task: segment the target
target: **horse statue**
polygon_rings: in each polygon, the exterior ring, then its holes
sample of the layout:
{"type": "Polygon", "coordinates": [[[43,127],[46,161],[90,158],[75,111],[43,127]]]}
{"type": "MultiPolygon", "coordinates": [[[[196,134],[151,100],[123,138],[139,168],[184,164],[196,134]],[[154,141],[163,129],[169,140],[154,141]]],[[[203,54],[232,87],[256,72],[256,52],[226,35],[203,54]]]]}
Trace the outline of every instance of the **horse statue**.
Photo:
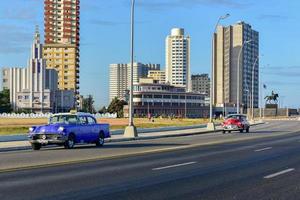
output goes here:
{"type": "Polygon", "coordinates": [[[276,93],[275,94],[273,90],[272,93],[270,96],[267,96],[263,99],[267,100],[265,101],[271,104],[272,103],[273,103],[277,104],[278,102],[279,95],[276,93]]]}

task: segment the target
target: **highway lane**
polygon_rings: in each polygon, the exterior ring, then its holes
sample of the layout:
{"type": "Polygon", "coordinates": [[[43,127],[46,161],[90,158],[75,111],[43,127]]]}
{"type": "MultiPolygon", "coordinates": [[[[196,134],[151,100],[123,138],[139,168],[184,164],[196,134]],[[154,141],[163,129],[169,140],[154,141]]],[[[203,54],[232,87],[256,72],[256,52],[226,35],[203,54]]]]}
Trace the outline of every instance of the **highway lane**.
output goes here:
{"type": "Polygon", "coordinates": [[[38,152],[33,152],[32,150],[9,152],[0,152],[0,170],[9,168],[24,167],[40,165],[48,165],[54,163],[77,162],[75,161],[101,159],[132,154],[138,154],[151,151],[172,150],[180,148],[186,148],[197,145],[220,143],[229,142],[251,138],[285,134],[295,130],[300,129],[300,126],[298,122],[289,122],[289,124],[282,122],[273,122],[251,128],[251,134],[241,134],[236,132],[230,134],[214,133],[184,137],[163,138],[159,139],[134,141],[117,143],[107,143],[104,148],[95,148],[94,145],[83,146],[79,146],[75,149],[70,151],[66,150],[61,147],[55,148],[44,148],[38,152]]]}
{"type": "MultiPolygon", "coordinates": [[[[300,172],[300,127],[298,122],[277,123],[276,128],[273,122],[265,125],[256,127],[253,134],[272,134],[268,131],[278,132],[289,131],[294,133],[274,137],[227,143],[210,146],[202,146],[167,152],[128,157],[67,165],[25,170],[12,172],[0,173],[0,199],[235,199],[296,199],[300,186],[299,180],[300,172]],[[262,131],[269,127],[265,133],[262,131]]],[[[26,151],[19,153],[20,157],[26,154],[35,154],[35,156],[51,155],[51,152],[59,152],[63,155],[67,155],[65,150],[46,150],[47,154],[26,151]]],[[[179,139],[187,143],[198,140],[204,140],[200,137],[191,136],[182,138],[168,138],[172,144],[179,139]]],[[[81,151],[87,153],[95,149],[87,148],[76,151],[77,155],[81,151]]],[[[237,137],[241,134],[232,134],[218,137],[237,137]]],[[[3,155],[17,155],[18,152],[0,154],[0,160],[3,155]]],[[[135,148],[133,144],[126,142],[128,148],[135,148]]],[[[160,144],[160,140],[151,141],[150,143],[160,144]]],[[[165,145],[167,139],[163,139],[161,147],[165,145]]],[[[215,136],[209,136],[215,140],[215,136]]]]}

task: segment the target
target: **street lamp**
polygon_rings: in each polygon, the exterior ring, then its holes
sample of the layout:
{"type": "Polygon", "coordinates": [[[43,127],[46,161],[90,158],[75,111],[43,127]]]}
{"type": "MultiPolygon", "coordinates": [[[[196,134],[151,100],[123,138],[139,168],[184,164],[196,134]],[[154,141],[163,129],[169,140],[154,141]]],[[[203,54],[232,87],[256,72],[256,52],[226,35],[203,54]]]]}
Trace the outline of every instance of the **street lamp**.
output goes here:
{"type": "Polygon", "coordinates": [[[243,43],[238,55],[237,70],[237,114],[241,113],[240,112],[240,56],[243,49],[245,45],[251,42],[252,42],[252,40],[248,40],[243,43]]]}
{"type": "Polygon", "coordinates": [[[221,20],[223,20],[231,16],[229,15],[231,14],[227,14],[223,16],[221,16],[219,17],[214,29],[214,31],[212,37],[212,58],[211,56],[212,62],[211,71],[210,94],[210,116],[209,123],[207,125],[207,129],[211,130],[215,130],[215,126],[212,119],[213,111],[213,107],[214,89],[214,53],[214,44],[215,34],[218,26],[221,20]]]}
{"type": "Polygon", "coordinates": [[[262,120],[262,114],[263,114],[263,119],[264,117],[264,110],[263,106],[264,108],[263,97],[264,99],[263,95],[264,97],[263,89],[265,89],[264,84],[262,82],[262,76],[263,72],[262,74],[262,69],[266,69],[265,68],[271,66],[268,64],[264,66],[263,67],[263,68],[260,68],[259,73],[260,71],[259,77],[260,81],[259,79],[260,85],[260,120],[262,120]],[[262,109],[263,109],[263,113],[262,113],[262,109]]]}
{"type": "Polygon", "coordinates": [[[134,127],[133,116],[133,112],[134,114],[133,107],[133,71],[134,53],[134,18],[135,4],[135,0],[131,0],[131,57],[130,76],[130,86],[129,91],[130,89],[129,100],[129,124],[125,129],[124,133],[124,137],[138,137],[137,130],[135,126],[134,127]]]}
{"type": "Polygon", "coordinates": [[[253,121],[254,119],[254,79],[255,71],[255,67],[258,61],[260,56],[258,54],[257,58],[256,58],[252,68],[252,82],[251,97],[251,117],[253,121]]]}

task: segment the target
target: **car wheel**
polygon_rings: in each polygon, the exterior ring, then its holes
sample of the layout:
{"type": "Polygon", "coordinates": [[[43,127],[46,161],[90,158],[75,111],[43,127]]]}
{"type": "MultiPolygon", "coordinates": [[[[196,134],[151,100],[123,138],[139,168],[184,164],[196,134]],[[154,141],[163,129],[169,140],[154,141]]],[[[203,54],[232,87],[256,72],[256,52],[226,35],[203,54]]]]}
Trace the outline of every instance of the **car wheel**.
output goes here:
{"type": "Polygon", "coordinates": [[[72,134],[70,134],[67,140],[64,145],[64,146],[66,149],[70,149],[74,148],[75,142],[75,136],[72,134]]]}
{"type": "Polygon", "coordinates": [[[37,143],[32,143],[34,144],[31,144],[33,150],[40,150],[41,148],[41,144],[37,143]]]}
{"type": "Polygon", "coordinates": [[[228,133],[231,133],[231,131],[228,131],[228,133]]]}
{"type": "Polygon", "coordinates": [[[226,134],[226,132],[227,131],[223,130],[223,134],[226,134]]]}
{"type": "Polygon", "coordinates": [[[105,142],[105,137],[103,132],[100,132],[98,140],[96,142],[96,146],[99,147],[103,146],[105,142]]]}
{"type": "Polygon", "coordinates": [[[249,126],[246,130],[246,131],[248,134],[250,130],[249,126]]]}

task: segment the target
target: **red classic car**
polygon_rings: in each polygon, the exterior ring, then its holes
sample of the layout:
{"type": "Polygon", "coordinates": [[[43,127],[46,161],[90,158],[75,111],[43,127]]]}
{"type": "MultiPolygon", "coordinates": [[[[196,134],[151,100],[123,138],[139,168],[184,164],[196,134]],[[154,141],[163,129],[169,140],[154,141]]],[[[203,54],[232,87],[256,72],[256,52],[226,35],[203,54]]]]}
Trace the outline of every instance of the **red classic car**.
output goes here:
{"type": "Polygon", "coordinates": [[[225,119],[225,120],[222,124],[223,129],[223,133],[226,133],[227,130],[230,134],[231,132],[232,131],[240,131],[241,133],[245,130],[248,134],[249,133],[250,127],[250,125],[248,121],[246,116],[244,115],[235,114],[233,115],[228,115],[225,119]]]}

